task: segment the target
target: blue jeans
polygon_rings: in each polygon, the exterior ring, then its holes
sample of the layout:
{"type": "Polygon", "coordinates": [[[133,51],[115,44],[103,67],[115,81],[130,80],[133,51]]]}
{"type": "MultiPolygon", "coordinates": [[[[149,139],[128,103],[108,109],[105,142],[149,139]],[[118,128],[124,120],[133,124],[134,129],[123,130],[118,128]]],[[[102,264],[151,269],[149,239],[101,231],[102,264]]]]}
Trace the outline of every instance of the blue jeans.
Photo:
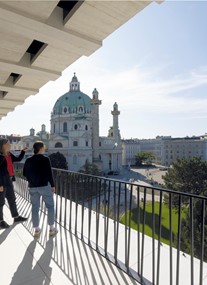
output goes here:
{"type": "Polygon", "coordinates": [[[54,203],[53,194],[51,190],[51,186],[49,184],[48,186],[38,187],[29,188],[30,198],[32,205],[32,217],[33,227],[38,227],[39,225],[39,215],[40,199],[41,195],[48,211],[48,223],[49,225],[53,225],[54,223],[54,203]]]}

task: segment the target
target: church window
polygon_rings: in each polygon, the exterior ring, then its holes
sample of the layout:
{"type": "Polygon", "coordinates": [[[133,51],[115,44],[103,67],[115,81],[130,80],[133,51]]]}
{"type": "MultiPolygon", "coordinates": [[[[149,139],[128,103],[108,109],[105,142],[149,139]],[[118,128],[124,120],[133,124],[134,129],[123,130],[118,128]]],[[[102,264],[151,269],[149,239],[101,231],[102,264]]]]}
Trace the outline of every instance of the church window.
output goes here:
{"type": "Polygon", "coordinates": [[[86,147],[88,147],[88,141],[85,142],[86,147]]]}
{"type": "Polygon", "coordinates": [[[101,142],[99,142],[99,146],[101,147],[101,142]]]}
{"type": "Polygon", "coordinates": [[[56,130],[55,125],[54,123],[53,130],[54,134],[56,130]]]}
{"type": "Polygon", "coordinates": [[[63,125],[63,132],[67,132],[67,122],[64,122],[63,125]]]}
{"type": "Polygon", "coordinates": [[[78,125],[76,123],[74,126],[75,131],[76,130],[78,129],[78,125]]]}
{"type": "Polygon", "coordinates": [[[79,107],[79,112],[83,113],[81,112],[83,112],[83,107],[79,107]]]}
{"type": "Polygon", "coordinates": [[[78,141],[73,141],[73,146],[76,147],[78,146],[78,141]]]}
{"type": "Polygon", "coordinates": [[[55,148],[62,148],[63,147],[62,143],[58,142],[55,144],[55,148]]]}
{"type": "Polygon", "coordinates": [[[73,164],[76,165],[77,165],[77,156],[75,154],[73,157],[73,164]]]}
{"type": "Polygon", "coordinates": [[[88,130],[88,126],[86,124],[85,129],[86,130],[88,130]]]}
{"type": "Polygon", "coordinates": [[[68,110],[67,107],[64,107],[64,113],[67,113],[68,110]]]}

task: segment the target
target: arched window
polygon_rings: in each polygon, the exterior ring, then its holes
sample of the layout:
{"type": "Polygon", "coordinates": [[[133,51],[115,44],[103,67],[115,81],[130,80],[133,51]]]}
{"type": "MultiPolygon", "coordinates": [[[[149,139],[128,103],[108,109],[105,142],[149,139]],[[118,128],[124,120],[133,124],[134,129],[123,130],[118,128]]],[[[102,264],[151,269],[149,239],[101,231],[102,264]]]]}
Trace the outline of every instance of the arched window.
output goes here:
{"type": "Polygon", "coordinates": [[[79,107],[79,112],[83,113],[81,112],[83,112],[83,107],[79,107]]]}
{"type": "Polygon", "coordinates": [[[58,142],[55,144],[55,148],[62,148],[63,147],[62,143],[58,142]]]}
{"type": "Polygon", "coordinates": [[[76,130],[78,129],[78,125],[76,123],[74,126],[75,131],[76,130]]]}
{"type": "Polygon", "coordinates": [[[76,165],[77,163],[77,156],[75,154],[73,157],[73,164],[76,165]]]}
{"type": "Polygon", "coordinates": [[[67,107],[64,107],[64,108],[63,112],[66,113],[67,113],[68,110],[67,107]]]}
{"type": "Polygon", "coordinates": [[[67,122],[64,122],[63,125],[63,132],[67,132],[67,122]]]}
{"type": "Polygon", "coordinates": [[[85,126],[85,130],[88,130],[88,126],[86,124],[85,126]]]}

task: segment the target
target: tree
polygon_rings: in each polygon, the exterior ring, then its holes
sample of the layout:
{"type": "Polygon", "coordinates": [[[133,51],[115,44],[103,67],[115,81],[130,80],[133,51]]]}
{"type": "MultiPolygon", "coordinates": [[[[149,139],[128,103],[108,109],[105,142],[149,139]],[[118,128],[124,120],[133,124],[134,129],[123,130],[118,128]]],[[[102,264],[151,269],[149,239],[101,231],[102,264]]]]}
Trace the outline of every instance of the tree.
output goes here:
{"type": "Polygon", "coordinates": [[[49,156],[51,163],[52,167],[60,169],[68,169],[67,162],[65,156],[59,152],[55,153],[53,153],[49,155],[49,156]]]}
{"type": "Polygon", "coordinates": [[[98,176],[101,174],[99,170],[97,165],[93,163],[86,162],[82,167],[84,169],[84,173],[98,176]]]}
{"type": "Polygon", "coordinates": [[[150,152],[140,152],[136,154],[135,157],[135,164],[138,166],[140,166],[145,163],[145,164],[150,165],[152,164],[152,162],[155,158],[155,157],[154,153],[150,152]]]}
{"type": "MultiPolygon", "coordinates": [[[[165,188],[166,188],[181,192],[188,193],[205,196],[207,195],[207,162],[203,161],[199,158],[195,157],[190,159],[180,159],[173,163],[171,168],[169,168],[166,174],[163,178],[165,183],[165,188]]],[[[202,199],[192,198],[193,220],[193,224],[194,248],[193,252],[194,256],[201,258],[201,244],[202,214],[203,216],[202,207],[202,199]]],[[[182,196],[181,205],[185,212],[185,217],[181,221],[181,250],[185,251],[186,253],[190,253],[190,239],[192,227],[190,221],[191,221],[190,210],[190,198],[182,196]]],[[[205,206],[204,231],[204,259],[207,260],[207,206],[205,206]]],[[[178,203],[179,195],[173,194],[172,197],[172,203],[173,207],[178,208],[178,203]]],[[[165,194],[165,203],[169,204],[169,195],[165,194]]]]}
{"type": "MultiPolygon", "coordinates": [[[[194,240],[193,255],[198,258],[201,258],[201,252],[202,228],[203,221],[202,220],[202,200],[195,200],[193,204],[193,234],[194,240]]],[[[185,219],[183,218],[181,222],[181,226],[182,230],[181,235],[181,250],[185,252],[190,254],[191,253],[190,240],[189,236],[190,237],[192,229],[192,227],[190,223],[190,212],[188,211],[185,219]]],[[[205,206],[204,228],[204,261],[207,261],[207,206],[205,206]]]]}
{"type": "Polygon", "coordinates": [[[177,191],[199,195],[204,195],[204,194],[207,189],[207,163],[206,161],[202,161],[201,158],[195,157],[194,158],[188,159],[179,159],[175,162],[173,163],[171,168],[169,168],[165,176],[163,177],[165,185],[166,188],[171,189],[177,191]]]}

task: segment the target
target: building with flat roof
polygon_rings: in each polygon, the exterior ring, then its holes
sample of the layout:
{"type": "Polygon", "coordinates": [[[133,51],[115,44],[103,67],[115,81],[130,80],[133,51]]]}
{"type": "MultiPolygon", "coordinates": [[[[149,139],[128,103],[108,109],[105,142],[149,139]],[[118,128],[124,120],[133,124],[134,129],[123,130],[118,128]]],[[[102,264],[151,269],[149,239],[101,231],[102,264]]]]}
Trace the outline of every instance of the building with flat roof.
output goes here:
{"type": "Polygon", "coordinates": [[[170,136],[158,136],[154,139],[140,139],[122,140],[122,144],[123,152],[122,156],[123,158],[123,165],[127,165],[130,163],[131,165],[135,164],[135,157],[136,153],[141,152],[152,152],[155,156],[154,163],[166,166],[169,166],[178,159],[186,158],[199,157],[203,160],[207,160],[207,139],[206,135],[202,136],[184,137],[173,138],[170,136]]]}

